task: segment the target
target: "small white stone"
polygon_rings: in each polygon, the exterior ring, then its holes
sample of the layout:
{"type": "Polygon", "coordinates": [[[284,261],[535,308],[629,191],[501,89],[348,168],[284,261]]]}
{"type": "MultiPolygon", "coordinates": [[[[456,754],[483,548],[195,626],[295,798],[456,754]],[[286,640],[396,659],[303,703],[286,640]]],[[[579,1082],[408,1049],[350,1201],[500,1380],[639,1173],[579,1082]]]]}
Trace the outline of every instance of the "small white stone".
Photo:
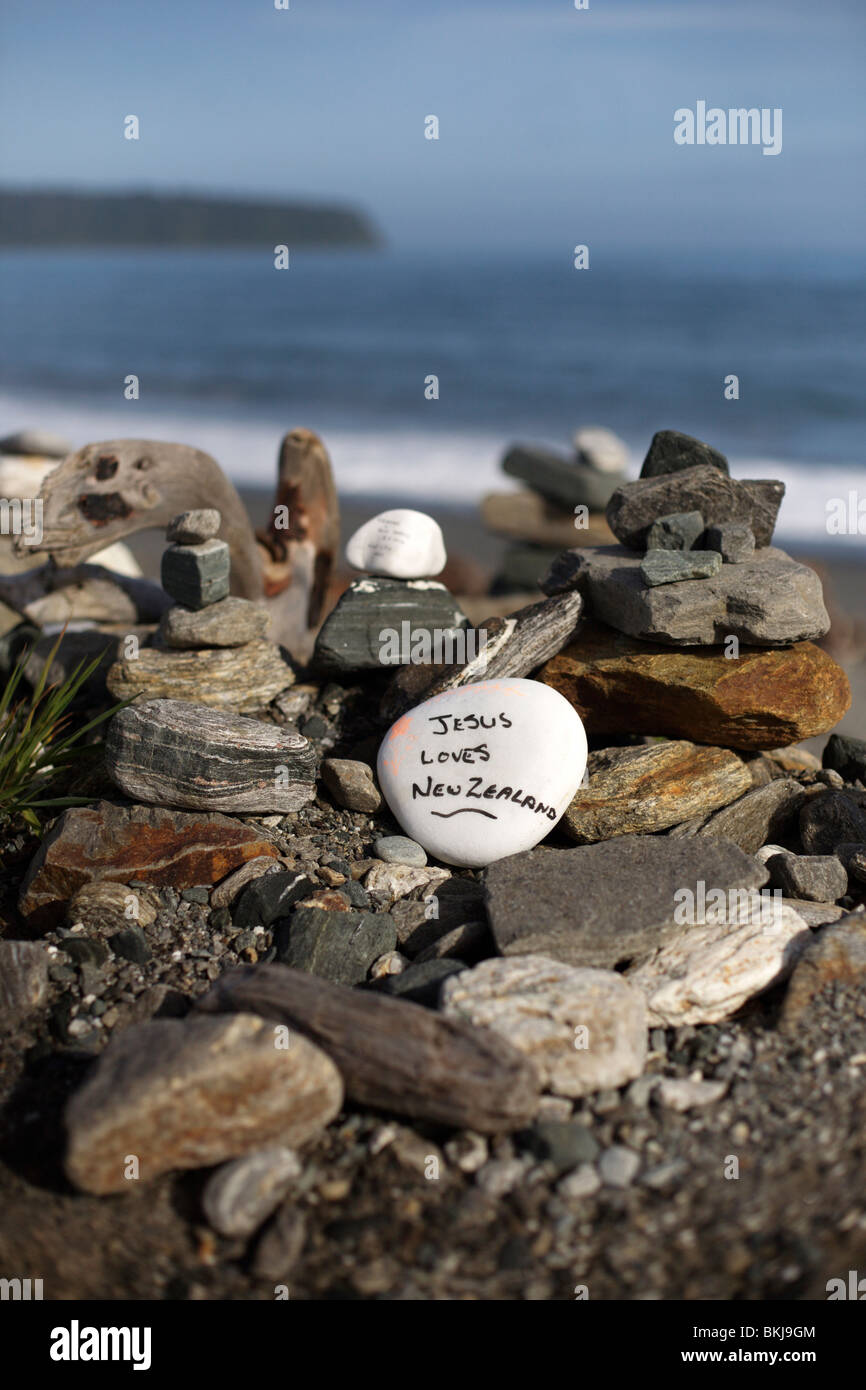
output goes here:
{"type": "Polygon", "coordinates": [[[693,1108],[708,1105],[722,1098],[728,1088],[725,1080],[717,1081],[696,1080],[689,1078],[662,1078],[658,1085],[658,1093],[663,1104],[681,1113],[693,1108]]]}
{"type": "Polygon", "coordinates": [[[557,1193],[566,1199],[577,1199],[594,1195],[601,1187],[601,1180],[595,1167],[588,1163],[583,1163],[564,1177],[557,1186],[557,1193]]]}
{"type": "Polygon", "coordinates": [[[346,547],[346,558],[353,567],[374,575],[402,579],[420,579],[435,576],[444,568],[447,558],[441,529],[434,519],[424,513],[410,509],[393,509],[374,516],[353,533],[346,547]]]}
{"type": "Polygon", "coordinates": [[[537,954],[489,959],[444,981],[439,1004],[445,1015],[500,1034],[534,1063],[544,1088],[559,1096],[574,1098],[623,1085],[643,1073],[647,1051],[646,1005],[641,993],[615,971],[573,967],[537,954]]]}
{"type": "Polygon", "coordinates": [[[764,900],[742,915],[749,920],[688,926],[647,960],[627,973],[627,979],[645,993],[649,1009],[649,1026],[677,1026],[719,1022],[735,1013],[747,1000],[787,977],[812,934],[804,919],[791,908],[764,900]]]}
{"type": "Polygon", "coordinates": [[[576,431],[573,437],[574,444],[581,461],[599,471],[617,473],[625,471],[629,463],[629,450],[621,439],[611,431],[603,427],[584,427],[576,431]]]}
{"type": "Polygon", "coordinates": [[[582,722],[571,704],[554,689],[532,680],[508,679],[469,684],[433,697],[398,719],[387,733],[378,752],[378,781],[390,809],[405,832],[444,863],[477,868],[537,845],[558,822],[581,783],[587,760],[587,742],[582,722]]]}
{"type": "Polygon", "coordinates": [[[377,958],[370,967],[369,978],[374,979],[384,978],[402,973],[409,963],[408,958],[395,950],[384,954],[377,958]]]}
{"type": "Polygon", "coordinates": [[[371,897],[384,904],[390,904],[406,896],[418,887],[432,885],[431,892],[450,876],[450,871],[441,869],[383,862],[374,864],[368,872],[364,881],[364,887],[371,897]]]}

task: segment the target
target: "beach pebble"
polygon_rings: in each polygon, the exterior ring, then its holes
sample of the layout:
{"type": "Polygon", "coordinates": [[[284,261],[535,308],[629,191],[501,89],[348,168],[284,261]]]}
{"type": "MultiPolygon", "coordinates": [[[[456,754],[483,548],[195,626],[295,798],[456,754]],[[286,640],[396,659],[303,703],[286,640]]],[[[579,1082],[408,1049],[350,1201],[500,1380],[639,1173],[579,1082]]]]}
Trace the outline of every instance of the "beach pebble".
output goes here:
{"type": "Polygon", "coordinates": [[[351,810],[370,813],[378,810],[382,804],[380,795],[374,781],[372,769],[366,763],[349,759],[329,758],[323,761],[321,768],[321,779],[337,804],[351,810]]]}
{"type": "Polygon", "coordinates": [[[715,1103],[725,1094],[728,1084],[725,1080],[708,1080],[687,1078],[672,1078],[664,1077],[659,1080],[657,1091],[662,1104],[678,1112],[683,1113],[690,1109],[715,1103]]]}
{"type": "Polygon", "coordinates": [[[183,511],[170,521],[166,531],[166,537],[169,542],[185,545],[200,544],[216,537],[221,523],[221,516],[219,510],[208,508],[183,511]]]}
{"type": "Polygon", "coordinates": [[[437,575],[444,568],[447,558],[441,529],[434,519],[424,513],[410,509],[396,509],[383,512],[372,518],[355,531],[346,546],[346,558],[353,567],[376,575],[400,579],[427,578],[437,575]]]}
{"type": "Polygon", "coordinates": [[[558,1194],[567,1200],[572,1200],[592,1196],[599,1190],[602,1184],[596,1168],[591,1163],[583,1163],[568,1174],[558,1183],[557,1190],[558,1194]]]}
{"type": "Polygon", "coordinates": [[[755,550],[755,536],[747,522],[730,522],[708,528],[705,539],[705,548],[710,551],[718,551],[725,563],[740,563],[751,558],[755,550]]]}
{"type": "Polygon", "coordinates": [[[640,1159],[632,1150],[620,1145],[614,1145],[603,1152],[598,1164],[598,1168],[601,1180],[606,1185],[618,1188],[625,1188],[631,1185],[640,1168],[640,1159]]]}
{"type": "Polygon", "coordinates": [[[652,523],[647,533],[646,544],[647,551],[657,549],[679,551],[690,551],[704,532],[704,521],[700,511],[684,512],[660,517],[652,523]]]}
{"type": "Polygon", "coordinates": [[[499,1033],[534,1063],[545,1089],[561,1096],[578,1097],[603,1089],[618,1087],[642,1074],[647,1054],[647,1024],[644,998],[616,971],[577,969],[537,955],[490,959],[443,982],[440,1006],[445,1015],[499,1033]]]}
{"type": "Polygon", "coordinates": [[[570,704],[555,691],[531,680],[515,679],[466,685],[423,702],[394,723],[382,743],[378,758],[378,780],[392,813],[408,835],[446,864],[479,867],[538,844],[558,822],[580,784],[586,764],[587,744],[582,722],[570,704]]]}
{"type": "Polygon", "coordinates": [[[204,1214],[213,1229],[227,1238],[247,1237],[256,1231],[279,1205],[290,1186],[302,1173],[302,1164],[294,1150],[280,1146],[273,1146],[242,1157],[219,1168],[207,1181],[202,1198],[204,1214]]]}
{"type": "Polygon", "coordinates": [[[578,429],[572,437],[579,461],[598,471],[605,473],[625,473],[629,464],[629,451],[624,442],[612,431],[603,427],[591,426],[578,429]]]}
{"type": "Polygon", "coordinates": [[[384,862],[409,865],[417,867],[424,867],[427,863],[427,856],[422,846],[415,841],[403,836],[387,836],[376,839],[373,847],[375,855],[384,862]]]}

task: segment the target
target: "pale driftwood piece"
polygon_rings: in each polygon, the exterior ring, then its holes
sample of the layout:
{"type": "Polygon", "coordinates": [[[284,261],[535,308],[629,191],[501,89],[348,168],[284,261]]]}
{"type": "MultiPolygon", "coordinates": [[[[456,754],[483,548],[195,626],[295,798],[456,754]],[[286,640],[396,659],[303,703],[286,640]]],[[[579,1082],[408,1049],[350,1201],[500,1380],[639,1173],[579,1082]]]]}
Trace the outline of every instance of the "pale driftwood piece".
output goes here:
{"type": "Polygon", "coordinates": [[[475,631],[486,633],[486,643],[472,659],[460,665],[412,665],[402,668],[391,682],[382,700],[381,714],[390,723],[415,705],[433,696],[473,682],[524,678],[558,653],[573,640],[580,624],[584,603],[579,591],[571,591],[528,606],[505,618],[488,618],[475,631]]]}
{"type": "Polygon", "coordinates": [[[132,799],[152,804],[199,810],[263,813],[292,811],[311,800],[315,793],[316,756],[313,748],[303,736],[248,718],[175,700],[155,700],[126,707],[112,719],[105,741],[105,766],[114,783],[132,799]]]}
{"type": "Polygon", "coordinates": [[[258,640],[237,648],[206,649],[195,651],[179,651],[142,648],[136,657],[123,657],[110,668],[107,679],[108,691],[117,699],[127,699],[140,695],[145,699],[178,699],[229,710],[252,711],[264,708],[270,701],[294,682],[294,671],[284,660],[277,645],[264,640],[258,640]]]}
{"type": "Polygon", "coordinates": [[[230,970],[196,1005],[205,1012],[240,1012],[256,1014],[284,1024],[311,1039],[331,1057],[343,1077],[347,1095],[359,1103],[424,1120],[491,1134],[520,1128],[530,1122],[537,1112],[540,1084],[536,1070],[507,1041],[483,1029],[445,1018],[423,1007],[366,990],[350,989],[280,965],[273,964],[230,970]]]}
{"type": "Polygon", "coordinates": [[[84,563],[59,567],[50,562],[14,575],[0,575],[0,600],[23,616],[37,622],[65,621],[67,617],[97,619],[110,622],[137,621],[144,624],[157,622],[173,602],[160,586],[146,579],[124,576],[101,565],[84,563]],[[70,612],[51,613],[50,597],[62,595],[69,591],[70,612]]]}

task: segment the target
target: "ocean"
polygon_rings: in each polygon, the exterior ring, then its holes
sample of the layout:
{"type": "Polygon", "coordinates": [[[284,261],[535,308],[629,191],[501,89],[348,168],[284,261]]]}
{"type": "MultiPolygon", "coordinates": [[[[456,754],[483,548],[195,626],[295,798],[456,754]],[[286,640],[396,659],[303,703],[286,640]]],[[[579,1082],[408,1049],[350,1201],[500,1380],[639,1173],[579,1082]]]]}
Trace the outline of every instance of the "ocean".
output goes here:
{"type": "MultiPolygon", "coordinates": [[[[577,426],[606,425],[627,441],[635,477],[654,430],[673,427],[697,435],[727,453],[736,476],[782,478],[789,487],[777,534],[782,542],[825,543],[831,500],[866,493],[866,391],[866,277],[862,262],[748,261],[732,258],[592,259],[590,270],[574,270],[568,248],[562,258],[392,251],[295,253],[288,270],[276,271],[270,251],[5,251],[0,254],[0,433],[38,425],[67,435],[74,445],[123,435],[180,440],[212,452],[239,486],[271,486],[280,435],[295,424],[315,428],[329,446],[341,494],[452,508],[472,506],[486,490],[513,486],[498,470],[503,449],[518,439],[566,447],[577,426]],[[124,400],[124,381],[131,373],[139,378],[139,400],[124,400]],[[739,399],[725,400],[725,377],[738,376],[739,399]],[[438,399],[424,398],[432,376],[438,377],[438,399]]],[[[856,530],[832,543],[864,545],[856,530]]]]}

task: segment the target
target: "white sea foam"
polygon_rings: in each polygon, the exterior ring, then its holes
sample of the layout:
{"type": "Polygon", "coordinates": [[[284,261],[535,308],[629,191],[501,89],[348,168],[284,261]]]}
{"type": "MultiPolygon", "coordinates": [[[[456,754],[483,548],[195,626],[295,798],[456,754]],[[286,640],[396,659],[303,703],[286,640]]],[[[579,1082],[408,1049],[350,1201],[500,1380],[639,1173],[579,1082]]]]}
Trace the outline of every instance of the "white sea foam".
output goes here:
{"type": "MultiPolygon", "coordinates": [[[[488,430],[421,430],[409,428],[329,428],[321,422],[310,422],[322,432],[332,457],[339,491],[346,497],[375,496],[419,503],[434,513],[437,503],[443,506],[473,506],[486,491],[511,489],[516,484],[501,473],[500,461],[513,436],[488,430]]],[[[76,449],[88,441],[125,437],[141,437],[185,442],[213,454],[238,486],[270,488],[274,482],[279,441],[284,430],[303,421],[236,416],[224,419],[209,409],[154,413],[139,402],[102,407],[0,392],[0,434],[38,426],[67,436],[76,449]]],[[[834,498],[846,499],[853,490],[866,498],[866,467],[862,464],[835,464],[730,456],[734,476],[745,478],[779,478],[787,487],[776,535],[779,542],[866,549],[866,535],[829,536],[826,527],[828,504],[834,498]]],[[[631,477],[638,474],[645,442],[631,441],[631,477]]]]}

